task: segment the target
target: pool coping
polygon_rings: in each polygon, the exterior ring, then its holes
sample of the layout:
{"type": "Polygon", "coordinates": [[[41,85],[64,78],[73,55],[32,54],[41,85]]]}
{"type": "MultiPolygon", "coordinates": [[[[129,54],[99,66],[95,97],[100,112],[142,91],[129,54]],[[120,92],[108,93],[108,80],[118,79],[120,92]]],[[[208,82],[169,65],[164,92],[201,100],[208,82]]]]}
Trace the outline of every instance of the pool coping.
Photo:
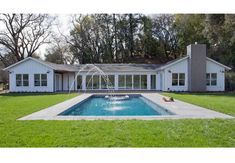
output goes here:
{"type": "Polygon", "coordinates": [[[101,95],[105,93],[85,93],[65,101],[52,106],[33,113],[18,119],[21,120],[134,120],[132,119],[141,120],[152,120],[175,119],[209,119],[220,118],[224,119],[229,118],[234,118],[232,116],[218,112],[198,106],[191,104],[178,100],[174,100],[174,102],[164,102],[161,98],[166,97],[157,93],[114,93],[117,94],[137,94],[141,95],[151,101],[173,113],[175,115],[141,116],[78,116],[58,115],[76,104],[85,100],[93,95],[101,95]]]}

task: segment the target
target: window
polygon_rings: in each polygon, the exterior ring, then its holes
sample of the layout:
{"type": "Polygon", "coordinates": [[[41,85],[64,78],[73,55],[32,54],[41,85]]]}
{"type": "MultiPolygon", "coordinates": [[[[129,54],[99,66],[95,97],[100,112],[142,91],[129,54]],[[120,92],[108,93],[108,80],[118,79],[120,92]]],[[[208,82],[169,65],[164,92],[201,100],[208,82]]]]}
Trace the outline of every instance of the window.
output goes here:
{"type": "Polygon", "coordinates": [[[183,73],[179,73],[179,84],[180,86],[184,86],[185,84],[185,74],[183,73]]]}
{"type": "Polygon", "coordinates": [[[108,84],[109,89],[114,89],[114,83],[115,79],[114,75],[108,75],[108,80],[107,78],[108,84]]]}
{"type": "Polygon", "coordinates": [[[47,86],[47,74],[34,74],[34,86],[47,86]]]}
{"type": "Polygon", "coordinates": [[[99,82],[100,84],[99,79],[99,75],[94,75],[93,78],[93,89],[99,89],[99,82]]]}
{"type": "Polygon", "coordinates": [[[133,79],[134,81],[134,89],[140,89],[140,75],[134,75],[133,79]]]}
{"type": "Polygon", "coordinates": [[[217,84],[217,74],[215,73],[207,73],[206,76],[206,82],[207,86],[216,86],[217,84]]]}
{"type": "Polygon", "coordinates": [[[118,80],[118,85],[119,89],[132,89],[132,75],[119,75],[118,80]]]}
{"type": "Polygon", "coordinates": [[[82,77],[83,76],[79,75],[77,77],[77,89],[82,89],[82,77]]]}
{"type": "Polygon", "coordinates": [[[86,89],[92,89],[92,76],[91,75],[87,75],[86,78],[86,89]]]}
{"type": "Polygon", "coordinates": [[[151,75],[151,89],[154,90],[156,89],[156,75],[151,75]]]}
{"type": "Polygon", "coordinates": [[[178,84],[178,74],[176,73],[172,73],[172,86],[177,86],[178,84]]]}
{"type": "Polygon", "coordinates": [[[40,86],[40,74],[34,74],[34,86],[40,86]]]}
{"type": "Polygon", "coordinates": [[[114,75],[105,75],[107,76],[104,75],[99,77],[101,77],[101,89],[114,89],[114,75]]]}
{"type": "Polygon", "coordinates": [[[29,75],[27,74],[16,74],[16,84],[17,88],[19,86],[29,86],[29,75]]]}
{"type": "Polygon", "coordinates": [[[216,73],[212,73],[211,76],[211,85],[216,86],[217,84],[217,74],[216,73]]]}
{"type": "Polygon", "coordinates": [[[107,81],[106,76],[100,76],[101,78],[101,89],[107,89],[107,81]]]}
{"type": "Polygon", "coordinates": [[[125,89],[125,84],[126,86],[125,81],[125,75],[119,75],[118,79],[118,83],[119,89],[125,89]]]}
{"type": "Polygon", "coordinates": [[[47,86],[47,74],[41,74],[41,86],[47,86]]]}
{"type": "Polygon", "coordinates": [[[126,89],[132,89],[132,75],[126,75],[126,89]]]}
{"type": "Polygon", "coordinates": [[[185,84],[185,73],[172,73],[172,86],[184,86],[185,84]]]}
{"type": "Polygon", "coordinates": [[[147,89],[147,75],[141,75],[141,89],[147,89]]]}
{"type": "Polygon", "coordinates": [[[22,75],[20,74],[16,74],[16,86],[22,86],[22,75]]]}

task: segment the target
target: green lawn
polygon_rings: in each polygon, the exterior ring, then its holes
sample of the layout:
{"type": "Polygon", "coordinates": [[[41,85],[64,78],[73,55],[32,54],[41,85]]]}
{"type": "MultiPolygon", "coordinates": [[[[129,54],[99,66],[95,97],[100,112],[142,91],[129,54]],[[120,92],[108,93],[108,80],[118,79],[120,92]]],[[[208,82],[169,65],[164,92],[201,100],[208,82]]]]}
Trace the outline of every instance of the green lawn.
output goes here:
{"type": "MultiPolygon", "coordinates": [[[[184,120],[172,120],[150,121],[132,120],[104,121],[100,120],[96,121],[18,121],[16,119],[31,113],[42,109],[75,96],[78,94],[47,94],[43,95],[37,94],[26,94],[22,95],[18,94],[6,94],[4,95],[0,95],[0,147],[235,147],[235,119],[225,120],[216,119],[214,120],[192,120],[188,119],[184,120]]],[[[235,115],[234,103],[235,99],[235,94],[205,95],[192,95],[166,94],[178,98],[184,98],[183,100],[194,103],[220,111],[231,115],[235,115]]]]}
{"type": "Polygon", "coordinates": [[[225,113],[230,115],[235,116],[235,93],[162,93],[163,95],[175,98],[189,103],[197,105],[214,110],[220,112],[225,113]]]}

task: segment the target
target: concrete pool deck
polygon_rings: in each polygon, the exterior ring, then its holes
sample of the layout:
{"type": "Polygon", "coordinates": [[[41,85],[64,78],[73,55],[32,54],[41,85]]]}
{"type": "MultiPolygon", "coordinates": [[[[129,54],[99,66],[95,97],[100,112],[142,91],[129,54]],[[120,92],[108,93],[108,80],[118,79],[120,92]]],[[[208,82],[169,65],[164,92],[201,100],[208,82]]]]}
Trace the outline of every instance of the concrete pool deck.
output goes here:
{"type": "Polygon", "coordinates": [[[175,114],[173,115],[143,116],[71,116],[57,115],[78,103],[84,100],[93,95],[99,94],[103,94],[101,93],[85,93],[60,103],[39,111],[23,117],[18,120],[126,120],[130,119],[151,120],[174,119],[209,119],[220,118],[224,119],[229,118],[234,118],[234,117],[221,113],[208,109],[198,106],[177,100],[173,102],[165,102],[161,99],[166,96],[163,96],[158,93],[116,93],[119,94],[140,94],[144,97],[161,106],[171,112],[175,114]]]}

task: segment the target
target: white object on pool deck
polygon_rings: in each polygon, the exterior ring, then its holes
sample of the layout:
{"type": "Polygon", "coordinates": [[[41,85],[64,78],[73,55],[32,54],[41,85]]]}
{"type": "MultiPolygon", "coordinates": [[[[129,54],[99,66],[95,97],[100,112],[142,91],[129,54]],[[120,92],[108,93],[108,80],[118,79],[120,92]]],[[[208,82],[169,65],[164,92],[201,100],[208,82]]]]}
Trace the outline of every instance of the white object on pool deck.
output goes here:
{"type": "Polygon", "coordinates": [[[165,102],[161,99],[165,96],[163,96],[157,93],[141,93],[139,94],[160,106],[165,108],[171,112],[175,114],[176,115],[172,115],[150,116],[66,116],[57,115],[78,103],[84,100],[93,95],[94,94],[84,94],[63,102],[42,110],[31,114],[21,118],[18,120],[125,120],[132,119],[151,120],[174,119],[206,119],[223,118],[221,119],[230,118],[234,118],[234,117],[221,113],[184,102],[177,100],[174,101],[176,102],[169,103],[165,102]]]}

